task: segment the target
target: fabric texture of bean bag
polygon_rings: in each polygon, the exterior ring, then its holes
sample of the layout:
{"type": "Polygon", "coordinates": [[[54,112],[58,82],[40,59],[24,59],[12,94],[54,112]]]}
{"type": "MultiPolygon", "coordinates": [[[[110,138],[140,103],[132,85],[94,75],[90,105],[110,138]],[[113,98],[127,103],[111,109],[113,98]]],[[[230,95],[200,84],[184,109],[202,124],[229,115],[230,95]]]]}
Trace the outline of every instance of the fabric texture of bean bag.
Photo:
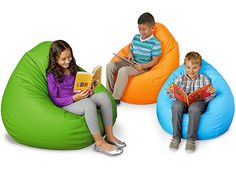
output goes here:
{"type": "MultiPolygon", "coordinates": [[[[198,135],[198,139],[209,139],[214,138],[222,134],[228,130],[231,124],[234,114],[234,110],[235,108],[234,103],[234,99],[230,88],[224,79],[218,72],[214,67],[208,64],[204,59],[202,63],[202,67],[199,72],[206,75],[211,79],[211,84],[215,87],[216,91],[216,96],[208,105],[204,113],[201,115],[199,127],[197,137],[198,135]]],[[[177,76],[184,73],[185,71],[184,65],[182,65],[177,69],[175,70],[167,80],[163,86],[159,94],[156,108],[157,116],[159,122],[164,130],[171,134],[173,133],[172,124],[172,120],[171,109],[173,105],[173,101],[171,100],[169,96],[166,92],[166,90],[170,84],[174,81],[177,76]]],[[[187,112],[183,116],[182,129],[182,133],[183,139],[187,137],[188,120],[189,120],[187,112]]]]}
{"type": "MultiPolygon", "coordinates": [[[[172,35],[165,26],[159,23],[155,23],[154,36],[160,40],[161,44],[162,52],[160,60],[158,64],[145,73],[135,76],[129,78],[128,83],[121,99],[122,101],[135,104],[148,104],[155,103],[158,94],[162,86],[168,77],[179,65],[179,53],[178,44],[172,35]]],[[[129,47],[130,49],[130,44],[122,48],[118,53],[119,55],[125,57],[128,55],[129,47]]],[[[116,56],[112,58],[113,62],[119,61],[116,56]]]]}
{"type": "MultiPolygon", "coordinates": [[[[35,147],[53,149],[79,149],[88,146],[94,142],[93,138],[86,124],[84,116],[79,116],[68,112],[54,105],[48,95],[46,75],[46,70],[48,63],[48,59],[49,49],[52,42],[42,42],[24,55],[16,67],[9,80],[3,96],[1,110],[3,122],[7,131],[14,140],[19,143],[35,147]]],[[[109,92],[101,85],[96,88],[95,92],[106,92],[110,97],[112,101],[113,115],[113,121],[114,123],[117,115],[115,102],[109,92]]],[[[104,129],[102,122],[100,110],[98,111],[101,133],[104,133],[104,129]]]]}

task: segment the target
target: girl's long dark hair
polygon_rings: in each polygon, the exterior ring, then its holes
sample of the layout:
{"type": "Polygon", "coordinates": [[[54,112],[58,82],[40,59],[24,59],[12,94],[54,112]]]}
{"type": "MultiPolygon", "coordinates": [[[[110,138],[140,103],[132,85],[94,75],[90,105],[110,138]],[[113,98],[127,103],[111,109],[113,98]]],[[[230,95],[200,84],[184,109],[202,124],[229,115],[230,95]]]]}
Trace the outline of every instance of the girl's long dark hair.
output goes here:
{"type": "Polygon", "coordinates": [[[68,43],[62,40],[56,40],[51,44],[49,52],[49,62],[48,66],[46,70],[47,74],[52,73],[57,80],[59,82],[63,82],[64,78],[63,68],[58,64],[58,58],[62,52],[66,49],[70,49],[71,53],[72,60],[71,61],[68,69],[69,69],[71,74],[74,75],[79,71],[79,67],[76,64],[75,58],[74,58],[72,49],[68,43]]]}

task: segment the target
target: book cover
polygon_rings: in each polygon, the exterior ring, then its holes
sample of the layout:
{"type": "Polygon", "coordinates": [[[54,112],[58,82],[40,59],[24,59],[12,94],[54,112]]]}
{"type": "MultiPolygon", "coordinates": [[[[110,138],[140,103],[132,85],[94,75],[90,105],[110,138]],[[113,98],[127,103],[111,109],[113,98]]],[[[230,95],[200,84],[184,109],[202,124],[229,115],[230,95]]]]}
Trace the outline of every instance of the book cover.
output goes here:
{"type": "Polygon", "coordinates": [[[86,90],[92,87],[92,85],[96,86],[100,84],[101,84],[102,67],[103,66],[97,65],[99,66],[95,67],[92,73],[86,72],[80,72],[82,71],[77,72],[74,85],[74,92],[78,92],[86,90]]]}
{"type": "Polygon", "coordinates": [[[207,91],[210,86],[210,84],[207,85],[195,91],[188,95],[185,93],[183,89],[174,84],[171,86],[173,87],[174,95],[175,98],[187,104],[188,105],[192,104],[194,102],[201,101],[210,96],[211,96],[211,93],[207,92],[207,91]]]}
{"type": "Polygon", "coordinates": [[[113,55],[114,55],[120,59],[125,62],[130,66],[134,67],[137,63],[135,61],[131,60],[129,60],[123,57],[118,55],[118,54],[113,53],[113,55]]]}

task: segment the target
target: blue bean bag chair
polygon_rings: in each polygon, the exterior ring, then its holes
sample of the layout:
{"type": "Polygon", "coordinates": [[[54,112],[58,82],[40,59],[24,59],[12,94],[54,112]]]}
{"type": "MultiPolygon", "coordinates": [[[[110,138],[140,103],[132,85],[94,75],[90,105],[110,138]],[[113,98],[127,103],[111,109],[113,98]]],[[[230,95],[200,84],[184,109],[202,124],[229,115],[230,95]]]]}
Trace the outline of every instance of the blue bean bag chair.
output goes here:
{"type": "MultiPolygon", "coordinates": [[[[208,105],[206,110],[201,116],[198,132],[198,139],[204,140],[207,139],[211,139],[216,137],[222,134],[228,130],[233,119],[235,106],[234,105],[234,99],[231,91],[228,85],[222,76],[218,72],[215,68],[203,60],[202,65],[200,72],[201,73],[206,75],[210,78],[211,82],[216,89],[216,96],[208,105]]],[[[171,134],[173,133],[172,124],[172,120],[171,107],[173,106],[173,102],[170,98],[166,91],[168,87],[175,79],[179,75],[184,73],[185,71],[184,65],[182,65],[174,71],[166,81],[162,88],[160,92],[157,100],[156,111],[159,122],[164,130],[171,134]]],[[[187,135],[188,123],[189,120],[187,112],[183,115],[182,130],[182,137],[186,139],[187,135]]]]}

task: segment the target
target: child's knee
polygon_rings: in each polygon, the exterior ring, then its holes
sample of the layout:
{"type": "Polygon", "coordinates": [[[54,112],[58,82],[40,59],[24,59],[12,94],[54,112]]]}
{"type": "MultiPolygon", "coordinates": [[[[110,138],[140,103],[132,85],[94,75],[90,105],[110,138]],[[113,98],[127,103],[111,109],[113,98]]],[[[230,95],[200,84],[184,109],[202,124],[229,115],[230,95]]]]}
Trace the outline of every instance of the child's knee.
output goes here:
{"type": "Polygon", "coordinates": [[[98,110],[97,109],[96,105],[92,100],[88,99],[86,101],[86,105],[85,110],[89,112],[94,111],[98,110]]]}
{"type": "Polygon", "coordinates": [[[125,67],[123,67],[119,69],[118,72],[118,76],[123,76],[121,77],[128,76],[128,70],[127,69],[129,68],[125,67]]]}
{"type": "Polygon", "coordinates": [[[201,110],[199,106],[195,105],[192,105],[190,106],[188,111],[191,112],[197,113],[201,112],[201,110]]]}
{"type": "Polygon", "coordinates": [[[96,93],[98,97],[99,100],[109,100],[110,99],[108,95],[106,94],[108,93],[102,92],[98,92],[100,93],[96,93]]]}
{"type": "Polygon", "coordinates": [[[179,101],[175,101],[173,106],[172,109],[173,110],[178,111],[182,111],[184,108],[183,104],[179,101]]]}
{"type": "Polygon", "coordinates": [[[115,63],[111,61],[112,62],[109,62],[106,66],[106,71],[109,72],[114,70],[115,68],[115,63]]]}

